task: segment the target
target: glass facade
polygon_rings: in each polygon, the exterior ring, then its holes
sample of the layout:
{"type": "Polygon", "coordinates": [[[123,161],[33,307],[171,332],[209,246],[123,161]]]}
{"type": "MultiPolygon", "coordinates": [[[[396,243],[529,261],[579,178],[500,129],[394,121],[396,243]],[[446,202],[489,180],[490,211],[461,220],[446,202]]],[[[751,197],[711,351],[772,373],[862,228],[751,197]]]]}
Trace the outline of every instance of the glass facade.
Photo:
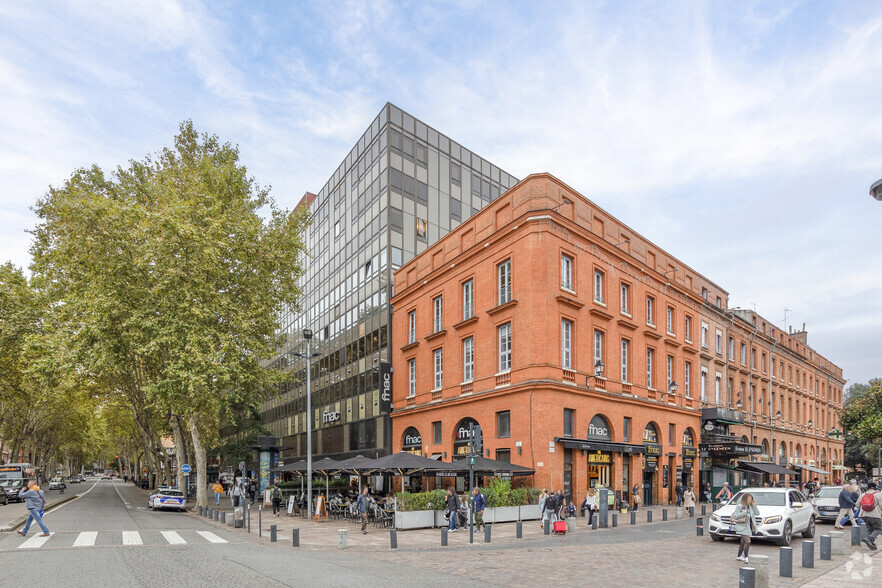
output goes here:
{"type": "Polygon", "coordinates": [[[301,284],[303,295],[300,309],[288,309],[281,314],[281,345],[270,366],[293,373],[293,382],[262,405],[262,421],[274,436],[282,438],[282,458],[288,461],[306,455],[305,360],[294,356],[305,348],[301,333],[305,327],[313,330],[312,350],[319,354],[312,361],[313,454],[342,459],[356,454],[385,455],[392,447],[390,420],[380,400],[380,365],[389,363],[390,306],[393,272],[517,183],[517,179],[391,104],[386,104],[321,190],[308,203],[313,221],[308,230],[307,245],[310,256],[301,284]]]}

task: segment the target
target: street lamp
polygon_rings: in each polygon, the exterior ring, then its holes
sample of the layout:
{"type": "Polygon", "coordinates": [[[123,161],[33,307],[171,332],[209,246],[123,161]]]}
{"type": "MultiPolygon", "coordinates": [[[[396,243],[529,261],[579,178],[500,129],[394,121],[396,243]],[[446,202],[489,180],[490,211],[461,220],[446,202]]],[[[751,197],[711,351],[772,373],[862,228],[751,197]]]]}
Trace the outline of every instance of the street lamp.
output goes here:
{"type": "Polygon", "coordinates": [[[678,388],[676,381],[671,381],[668,387],[668,393],[673,396],[676,392],[678,388]]]}
{"type": "Polygon", "coordinates": [[[313,354],[311,351],[311,340],[314,332],[310,329],[304,329],[302,334],[306,342],[307,347],[306,354],[299,353],[295,353],[296,356],[306,359],[306,385],[307,439],[307,484],[308,504],[307,513],[311,517],[312,509],[312,444],[311,440],[312,428],[311,399],[311,362],[312,358],[318,356],[318,353],[313,354]]]}
{"type": "Polygon", "coordinates": [[[882,178],[871,185],[869,194],[873,197],[878,201],[882,201],[882,178]]]}
{"type": "Polygon", "coordinates": [[[604,371],[605,366],[601,360],[597,359],[594,366],[594,376],[586,376],[586,387],[590,388],[590,384],[592,379],[597,379],[601,377],[604,371]]]}

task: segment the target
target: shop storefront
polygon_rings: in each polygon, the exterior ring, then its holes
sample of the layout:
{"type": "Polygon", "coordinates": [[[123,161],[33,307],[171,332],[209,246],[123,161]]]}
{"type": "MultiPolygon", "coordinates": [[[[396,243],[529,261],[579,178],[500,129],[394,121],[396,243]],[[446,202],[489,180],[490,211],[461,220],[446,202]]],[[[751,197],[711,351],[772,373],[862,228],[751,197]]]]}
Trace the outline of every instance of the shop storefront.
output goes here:
{"type": "Polygon", "coordinates": [[[655,503],[655,497],[658,491],[658,471],[659,461],[662,455],[662,447],[659,441],[659,434],[657,429],[654,424],[650,423],[645,429],[643,435],[643,443],[644,451],[643,468],[642,499],[644,505],[650,505],[655,503]]]}
{"type": "Polygon", "coordinates": [[[691,429],[685,429],[682,441],[682,465],[680,468],[680,482],[685,486],[689,488],[693,488],[693,474],[695,462],[699,455],[699,451],[695,443],[694,435],[691,429]]]}
{"type": "Polygon", "coordinates": [[[422,439],[420,432],[414,427],[408,427],[405,431],[402,440],[402,451],[419,456],[423,456],[422,439]]]}

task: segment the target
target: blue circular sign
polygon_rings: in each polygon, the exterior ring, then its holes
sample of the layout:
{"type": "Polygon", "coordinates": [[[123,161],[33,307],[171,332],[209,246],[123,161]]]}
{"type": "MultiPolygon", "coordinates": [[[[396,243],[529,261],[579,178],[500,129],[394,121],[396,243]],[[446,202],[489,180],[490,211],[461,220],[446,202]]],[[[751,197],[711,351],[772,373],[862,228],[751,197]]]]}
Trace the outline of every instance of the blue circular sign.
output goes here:
{"type": "Polygon", "coordinates": [[[186,474],[191,472],[192,467],[188,464],[184,464],[182,465],[181,466],[181,471],[186,474]]]}

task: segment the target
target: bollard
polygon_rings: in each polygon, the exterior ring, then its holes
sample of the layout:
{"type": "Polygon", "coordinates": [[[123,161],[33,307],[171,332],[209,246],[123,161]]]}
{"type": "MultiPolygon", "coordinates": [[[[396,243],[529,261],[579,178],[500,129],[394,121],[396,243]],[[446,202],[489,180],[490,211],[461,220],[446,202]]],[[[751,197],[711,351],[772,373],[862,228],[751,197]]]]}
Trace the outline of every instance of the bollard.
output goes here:
{"type": "Polygon", "coordinates": [[[573,532],[575,529],[575,517],[567,517],[565,521],[566,523],[566,532],[569,533],[573,532]]]}
{"type": "Polygon", "coordinates": [[[226,511],[222,511],[220,514],[220,521],[222,524],[226,524],[226,511]]]}
{"type": "Polygon", "coordinates": [[[197,507],[198,516],[202,516],[202,509],[203,507],[201,505],[197,507]]]}
{"type": "Polygon", "coordinates": [[[679,520],[684,518],[684,508],[681,506],[677,506],[675,512],[675,519],[679,520]]]}
{"type": "Polygon", "coordinates": [[[615,513],[613,513],[612,516],[612,527],[615,528],[618,526],[618,515],[615,513]]]}
{"type": "Polygon", "coordinates": [[[345,550],[347,547],[347,529],[337,529],[337,550],[345,550]]]}
{"type": "Polygon", "coordinates": [[[274,524],[270,526],[270,541],[273,542],[277,542],[277,525],[274,524]]]}
{"type": "Polygon", "coordinates": [[[703,536],[704,531],[703,522],[703,517],[699,517],[696,521],[696,535],[699,536],[703,536]]]}
{"type": "Polygon", "coordinates": [[[491,541],[491,526],[489,525],[484,525],[484,542],[486,543],[490,543],[491,541]]]}
{"type": "Polygon", "coordinates": [[[442,527],[441,532],[441,546],[443,547],[448,545],[448,528],[442,527]]]}
{"type": "Polygon", "coordinates": [[[769,557],[762,555],[754,555],[749,558],[750,562],[750,566],[756,570],[755,579],[755,584],[756,588],[769,588],[769,557]]]}
{"type": "Polygon", "coordinates": [[[247,507],[247,533],[251,534],[250,533],[250,528],[251,530],[250,523],[250,503],[247,507]]]}
{"type": "Polygon", "coordinates": [[[220,513],[218,509],[215,509],[214,514],[214,520],[217,521],[219,520],[220,513]]]}
{"type": "Polygon", "coordinates": [[[522,538],[522,523],[521,521],[517,521],[516,526],[516,538],[518,539],[522,538]]]}
{"type": "Polygon", "coordinates": [[[693,507],[688,507],[689,517],[691,518],[695,516],[695,508],[693,507]]]}
{"type": "Polygon", "coordinates": [[[636,525],[636,511],[634,511],[632,510],[630,514],[630,524],[633,525],[631,526],[636,525]]]}
{"type": "Polygon", "coordinates": [[[861,541],[868,539],[868,529],[866,524],[861,524],[860,527],[861,541]]]}
{"type": "Polygon", "coordinates": [[[662,519],[663,521],[667,521],[668,519],[668,513],[667,509],[663,509],[662,512],[662,519]]]}
{"type": "Polygon", "coordinates": [[[592,530],[596,530],[598,527],[598,518],[599,518],[595,513],[595,516],[593,516],[591,526],[592,530]]]}
{"type": "Polygon", "coordinates": [[[856,526],[851,526],[851,546],[857,546],[861,545],[861,531],[860,527],[856,526]]]}
{"type": "Polygon", "coordinates": [[[390,532],[390,547],[395,550],[398,546],[397,539],[397,532],[395,529],[391,529],[390,532]]]}
{"type": "Polygon", "coordinates": [[[550,520],[549,519],[543,527],[544,531],[545,536],[546,535],[550,535],[550,528],[552,524],[550,520]]]}
{"type": "Polygon", "coordinates": [[[300,532],[299,528],[295,528],[294,530],[293,528],[293,547],[299,547],[300,545],[300,532]]]}
{"type": "Polygon", "coordinates": [[[609,494],[609,490],[601,488],[599,492],[598,500],[599,504],[599,509],[597,514],[600,518],[599,525],[602,528],[608,528],[609,519],[608,521],[609,509],[608,501],[609,494]]]}
{"type": "Polygon", "coordinates": [[[814,568],[814,541],[802,541],[802,567],[807,568],[814,568]]]}
{"type": "Polygon", "coordinates": [[[749,567],[741,567],[739,570],[739,588],[756,588],[756,572],[755,568],[749,567]]]}
{"type": "Polygon", "coordinates": [[[706,516],[706,505],[702,505],[701,508],[701,512],[702,516],[706,516]]]}
{"type": "Polygon", "coordinates": [[[262,505],[258,505],[258,523],[259,537],[262,537],[262,505]]]}
{"type": "Polygon", "coordinates": [[[779,576],[788,578],[792,577],[793,549],[790,547],[781,547],[779,550],[779,576]]]}
{"type": "Polygon", "coordinates": [[[652,521],[652,511],[648,510],[647,511],[647,523],[651,523],[652,521]]]}
{"type": "Polygon", "coordinates": [[[831,537],[828,535],[822,535],[820,538],[820,560],[831,560],[831,537]]]}
{"type": "Polygon", "coordinates": [[[207,506],[204,512],[204,516],[207,518],[211,518],[211,511],[212,509],[208,507],[207,506]]]}

